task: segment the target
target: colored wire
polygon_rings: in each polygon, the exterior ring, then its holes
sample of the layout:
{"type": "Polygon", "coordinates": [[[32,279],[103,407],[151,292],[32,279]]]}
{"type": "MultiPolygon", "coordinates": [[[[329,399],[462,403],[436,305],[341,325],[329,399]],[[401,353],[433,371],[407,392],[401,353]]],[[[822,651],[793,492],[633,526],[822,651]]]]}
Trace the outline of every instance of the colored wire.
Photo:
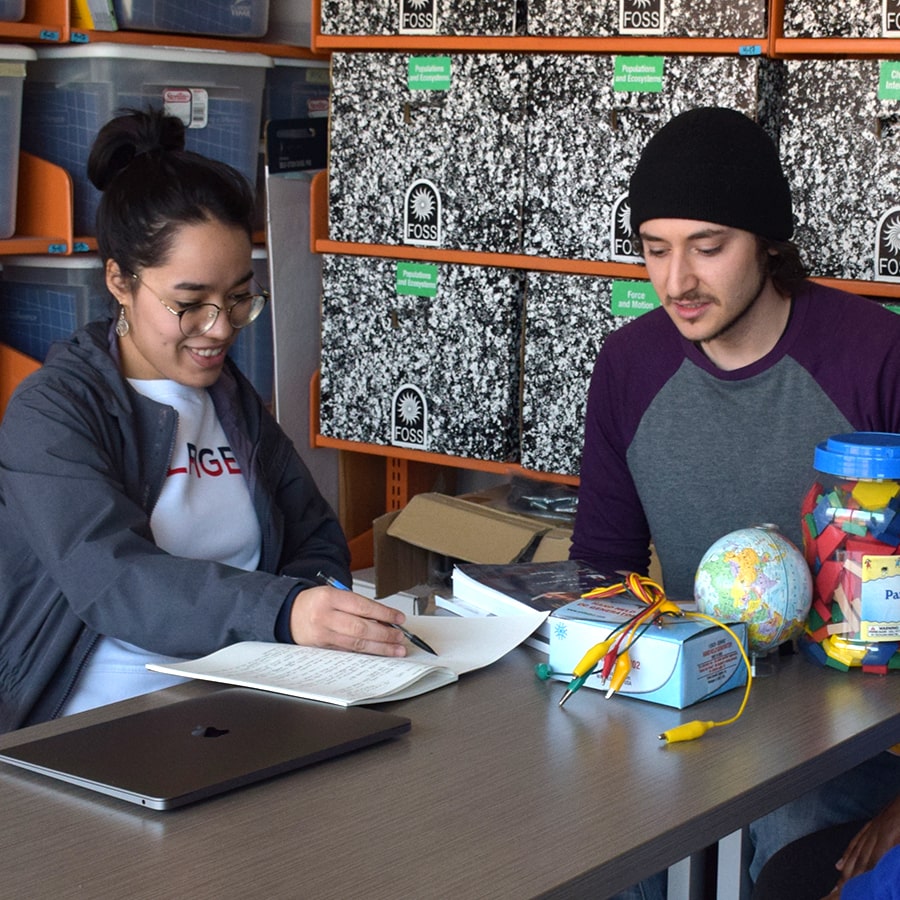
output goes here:
{"type": "Polygon", "coordinates": [[[659,735],[659,739],[671,743],[694,740],[700,737],[713,727],[720,727],[734,723],[743,713],[748,702],[752,683],[752,669],[750,661],[741,641],[730,627],[703,613],[691,612],[684,612],[685,617],[707,621],[724,630],[729,634],[738,648],[746,668],[747,676],[743,699],[736,714],[729,718],[718,722],[708,721],[693,721],[668,730],[659,735]]]}
{"type": "Polygon", "coordinates": [[[671,743],[695,740],[712,728],[732,724],[742,715],[748,702],[753,678],[751,664],[742,642],[729,626],[703,613],[685,611],[674,602],[668,599],[662,586],[648,577],[634,573],[628,573],[623,582],[605,587],[596,588],[582,595],[582,599],[603,599],[629,593],[646,606],[609,633],[604,641],[590,648],[573,671],[573,677],[559,703],[560,708],[600,667],[601,680],[610,682],[607,698],[621,688],[631,668],[628,651],[653,623],[666,615],[705,621],[726,631],[738,648],[747,673],[744,695],[738,710],[733,717],[717,722],[696,720],[668,730],[659,735],[659,739],[671,743]]]}

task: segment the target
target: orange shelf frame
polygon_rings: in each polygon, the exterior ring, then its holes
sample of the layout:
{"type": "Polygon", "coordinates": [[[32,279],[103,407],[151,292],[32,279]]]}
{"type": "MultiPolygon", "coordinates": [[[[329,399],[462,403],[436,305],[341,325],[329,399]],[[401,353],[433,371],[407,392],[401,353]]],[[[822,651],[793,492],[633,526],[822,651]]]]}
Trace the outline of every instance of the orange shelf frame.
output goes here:
{"type": "Polygon", "coordinates": [[[68,42],[70,17],[69,8],[69,0],[27,0],[24,17],[20,22],[0,22],[0,40],[10,39],[22,42],[68,42]]]}
{"type": "Polygon", "coordinates": [[[71,39],[76,42],[104,42],[146,46],[165,46],[192,49],[217,50],[232,52],[259,53],[273,57],[327,61],[330,54],[320,54],[308,48],[284,44],[276,44],[250,39],[228,39],[192,34],[126,31],[79,30],[71,32],[71,39]]]}
{"type": "Polygon", "coordinates": [[[16,235],[0,242],[0,255],[19,254],[70,254],[74,248],[72,216],[73,204],[73,190],[71,177],[65,169],[25,152],[20,152],[16,220],[16,235]]]}

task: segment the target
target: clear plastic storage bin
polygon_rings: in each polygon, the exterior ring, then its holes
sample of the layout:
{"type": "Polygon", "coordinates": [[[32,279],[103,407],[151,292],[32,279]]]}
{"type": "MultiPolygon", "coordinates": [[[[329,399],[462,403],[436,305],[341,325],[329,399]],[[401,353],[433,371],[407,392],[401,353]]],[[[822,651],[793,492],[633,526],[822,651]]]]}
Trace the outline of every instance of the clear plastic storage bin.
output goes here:
{"type": "MultiPolygon", "coordinates": [[[[274,349],[272,304],[271,299],[257,319],[250,325],[238,332],[238,337],[228,353],[240,369],[247,377],[266,404],[272,404],[274,397],[274,349]]],[[[255,281],[263,289],[269,290],[268,263],[268,254],[264,248],[254,248],[252,264],[255,281]]]]}
{"type": "Polygon", "coordinates": [[[269,0],[268,27],[265,37],[266,42],[285,44],[303,47],[310,47],[312,38],[312,19],[311,0],[269,0]]]}
{"type": "Polygon", "coordinates": [[[120,29],[195,34],[234,38],[258,38],[263,36],[268,29],[269,6],[268,0],[195,0],[189,3],[182,0],[114,0],[114,12],[120,29]]]}
{"type": "Polygon", "coordinates": [[[16,212],[23,85],[27,65],[32,65],[37,55],[31,49],[14,45],[0,45],[0,119],[4,124],[0,137],[0,239],[13,236],[16,226],[16,212]]]}
{"type": "Polygon", "coordinates": [[[11,22],[17,22],[23,19],[25,11],[25,0],[0,0],[0,21],[11,22]]]}
{"type": "Polygon", "coordinates": [[[98,257],[93,254],[70,256],[3,256],[0,277],[0,342],[43,362],[52,341],[67,337],[80,326],[95,319],[111,316],[113,301],[106,287],[104,269],[98,257]]]}
{"type": "Polygon", "coordinates": [[[74,227],[77,235],[93,235],[95,214],[100,195],[85,175],[89,150],[100,128],[122,108],[164,107],[187,123],[186,149],[229,163],[256,184],[262,102],[266,70],[272,66],[270,57],[260,54],[93,43],[88,45],[38,49],[36,61],[30,65],[24,91],[22,114],[22,146],[26,150],[66,169],[72,177],[74,192],[74,227]]]}
{"type": "Polygon", "coordinates": [[[330,82],[330,65],[325,62],[284,58],[273,58],[273,66],[266,73],[263,120],[321,117],[327,117],[329,110],[330,82]]]}

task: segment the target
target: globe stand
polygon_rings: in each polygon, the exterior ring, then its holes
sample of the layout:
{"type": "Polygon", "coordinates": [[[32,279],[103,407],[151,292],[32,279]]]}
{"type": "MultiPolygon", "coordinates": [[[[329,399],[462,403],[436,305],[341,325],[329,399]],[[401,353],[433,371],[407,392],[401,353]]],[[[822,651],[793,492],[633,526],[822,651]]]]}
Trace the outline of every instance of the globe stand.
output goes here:
{"type": "Polygon", "coordinates": [[[752,651],[749,655],[751,665],[750,669],[753,679],[769,677],[775,673],[775,667],[769,658],[770,652],[760,654],[752,651]]]}

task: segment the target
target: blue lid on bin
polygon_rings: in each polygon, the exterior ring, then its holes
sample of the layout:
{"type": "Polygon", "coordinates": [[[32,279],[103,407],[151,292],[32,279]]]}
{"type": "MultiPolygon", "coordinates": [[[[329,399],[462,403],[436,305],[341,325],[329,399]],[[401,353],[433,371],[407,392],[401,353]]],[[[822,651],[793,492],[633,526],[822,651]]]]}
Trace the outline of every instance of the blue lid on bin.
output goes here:
{"type": "Polygon", "coordinates": [[[814,465],[817,471],[849,478],[884,479],[900,479],[900,434],[876,432],[857,432],[835,435],[817,445],[814,456],[814,465]]]}

